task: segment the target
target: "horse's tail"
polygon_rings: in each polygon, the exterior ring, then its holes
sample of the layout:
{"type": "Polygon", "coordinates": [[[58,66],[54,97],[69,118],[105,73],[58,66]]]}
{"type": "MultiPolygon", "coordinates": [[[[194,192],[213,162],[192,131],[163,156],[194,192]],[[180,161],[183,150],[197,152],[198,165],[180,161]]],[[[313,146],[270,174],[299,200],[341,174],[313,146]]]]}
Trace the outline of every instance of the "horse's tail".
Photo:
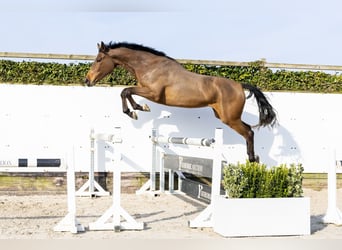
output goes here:
{"type": "Polygon", "coordinates": [[[250,92],[249,96],[246,98],[248,98],[253,94],[255,97],[258,105],[259,111],[259,124],[255,126],[260,127],[270,126],[273,127],[277,122],[276,113],[274,109],[267,99],[265,95],[262,93],[260,89],[256,87],[249,84],[242,83],[242,87],[250,92]]]}

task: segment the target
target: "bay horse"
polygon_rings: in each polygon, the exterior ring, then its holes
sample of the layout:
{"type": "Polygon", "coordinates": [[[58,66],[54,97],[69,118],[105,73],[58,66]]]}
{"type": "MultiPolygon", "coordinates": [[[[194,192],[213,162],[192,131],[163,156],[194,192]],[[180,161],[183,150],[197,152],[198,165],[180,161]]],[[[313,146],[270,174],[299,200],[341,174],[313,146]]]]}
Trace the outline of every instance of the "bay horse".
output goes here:
{"type": "Polygon", "coordinates": [[[241,120],[241,117],[245,103],[246,98],[244,89],[248,90],[256,99],[259,111],[259,124],[256,126],[273,126],[276,122],[276,114],[273,108],[261,90],[254,86],[245,83],[241,83],[225,78],[197,74],[187,70],[173,58],[169,57],[164,53],[148,47],[132,43],[123,42],[104,44],[102,41],[98,46],[98,53],[86,76],[85,83],[89,86],[93,86],[104,77],[112,72],[115,67],[119,65],[126,69],[134,75],[137,81],[137,86],[128,87],[123,89],[121,93],[123,112],[133,119],[138,119],[136,111],[132,111],[128,108],[127,99],[134,110],[151,111],[147,104],[141,105],[135,102],[132,95],[138,95],[156,103],[172,106],[188,108],[204,107],[208,106],[213,109],[215,116],[238,133],[245,138],[246,142],[248,158],[250,162],[259,161],[258,157],[254,152],[254,133],[251,126],[241,120]]]}

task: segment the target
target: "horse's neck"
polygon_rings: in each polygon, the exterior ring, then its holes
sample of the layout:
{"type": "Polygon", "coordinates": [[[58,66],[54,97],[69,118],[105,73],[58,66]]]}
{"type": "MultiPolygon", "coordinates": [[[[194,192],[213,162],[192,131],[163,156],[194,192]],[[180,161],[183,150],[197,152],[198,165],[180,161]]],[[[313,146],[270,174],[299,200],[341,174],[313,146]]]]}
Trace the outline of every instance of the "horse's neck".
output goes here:
{"type": "Polygon", "coordinates": [[[117,48],[119,49],[114,49],[108,53],[113,59],[115,63],[119,64],[132,73],[139,82],[141,81],[140,77],[145,74],[146,70],[148,70],[149,66],[153,64],[152,62],[155,62],[156,59],[159,60],[158,58],[159,57],[154,55],[147,52],[128,49],[126,48],[117,48]]]}
{"type": "Polygon", "coordinates": [[[116,49],[110,50],[108,54],[112,57],[115,62],[121,65],[129,70],[133,71],[142,64],[141,63],[141,62],[146,60],[146,54],[145,52],[137,51],[125,48],[120,48],[116,49]]]}

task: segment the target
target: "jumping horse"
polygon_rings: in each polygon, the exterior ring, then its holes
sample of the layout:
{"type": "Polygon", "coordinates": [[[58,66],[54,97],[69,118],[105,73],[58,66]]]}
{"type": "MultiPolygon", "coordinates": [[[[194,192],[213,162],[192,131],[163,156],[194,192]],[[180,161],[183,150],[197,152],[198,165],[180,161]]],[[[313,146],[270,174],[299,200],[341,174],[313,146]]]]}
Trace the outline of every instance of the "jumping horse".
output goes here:
{"type": "Polygon", "coordinates": [[[256,126],[273,126],[276,122],[276,114],[273,108],[263,93],[257,87],[244,83],[239,83],[226,78],[196,74],[186,70],[182,65],[162,52],[156,50],[148,47],[136,44],[123,42],[104,44],[102,41],[98,46],[98,54],[89,71],[86,76],[85,83],[89,86],[93,86],[104,77],[112,72],[115,67],[119,65],[131,72],[135,77],[137,81],[137,86],[128,87],[122,90],[121,95],[123,112],[133,119],[137,119],[136,111],[132,111],[128,108],[127,99],[134,110],[147,111],[151,110],[146,104],[140,105],[133,99],[132,95],[138,95],[156,103],[172,106],[189,108],[204,107],[208,106],[213,109],[215,116],[238,133],[245,138],[246,142],[248,158],[250,162],[259,161],[258,157],[254,152],[254,133],[251,126],[241,120],[241,117],[245,103],[246,98],[244,89],[248,90],[256,99],[259,111],[259,124],[256,126]]]}

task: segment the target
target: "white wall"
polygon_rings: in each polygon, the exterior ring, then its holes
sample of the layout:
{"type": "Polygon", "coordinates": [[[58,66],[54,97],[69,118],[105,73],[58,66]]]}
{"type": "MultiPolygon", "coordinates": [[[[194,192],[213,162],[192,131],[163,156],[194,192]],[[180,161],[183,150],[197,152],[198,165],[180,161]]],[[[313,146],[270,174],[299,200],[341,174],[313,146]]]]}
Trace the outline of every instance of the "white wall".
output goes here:
{"type": "MultiPolygon", "coordinates": [[[[246,157],[246,149],[244,139],[215,118],[210,108],[188,109],[176,108],[155,104],[136,96],[138,103],[146,103],[151,107],[151,112],[138,112],[139,119],[135,121],[122,113],[120,94],[122,87],[96,87],[90,88],[78,86],[69,87],[60,86],[12,85],[0,84],[0,162],[21,158],[60,158],[70,157],[72,151],[74,152],[77,171],[87,171],[90,160],[90,146],[89,135],[92,127],[99,133],[111,133],[117,125],[122,127],[123,144],[121,149],[123,157],[122,166],[124,171],[149,171],[151,164],[151,145],[149,137],[153,128],[157,128],[160,134],[165,136],[214,137],[214,131],[216,127],[224,128],[225,157],[230,162],[245,161],[246,157]]],[[[326,172],[333,149],[336,149],[337,158],[342,160],[342,133],[340,128],[341,120],[342,95],[336,94],[316,94],[269,92],[266,94],[278,113],[279,126],[272,130],[264,128],[255,131],[255,150],[262,162],[272,165],[283,163],[303,163],[306,172],[326,172]]],[[[111,171],[111,164],[103,164],[115,150],[104,143],[98,143],[100,149],[96,155],[97,167],[96,171],[111,171]]],[[[258,113],[255,101],[252,97],[246,104],[243,119],[254,126],[258,121],[258,113]]],[[[192,155],[188,152],[197,151],[198,156],[205,156],[210,149],[186,146],[178,147],[171,146],[166,150],[176,152],[180,154],[192,155]]],[[[17,171],[16,167],[4,167],[0,165],[0,171],[8,170],[17,171]]],[[[35,168],[29,168],[33,171],[49,171],[49,169],[35,168]]]]}

